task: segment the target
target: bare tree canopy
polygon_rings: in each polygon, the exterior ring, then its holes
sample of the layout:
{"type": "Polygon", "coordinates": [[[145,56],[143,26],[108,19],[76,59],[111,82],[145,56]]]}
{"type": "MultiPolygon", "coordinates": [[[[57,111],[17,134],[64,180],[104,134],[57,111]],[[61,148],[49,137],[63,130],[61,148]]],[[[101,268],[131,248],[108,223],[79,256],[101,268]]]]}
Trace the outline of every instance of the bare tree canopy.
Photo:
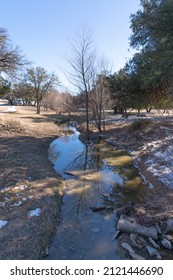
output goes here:
{"type": "Polygon", "coordinates": [[[28,63],[23,55],[22,55],[20,50],[18,46],[14,47],[13,47],[8,35],[7,30],[3,28],[0,28],[0,74],[4,72],[5,73],[9,75],[12,75],[18,70],[22,67],[28,64],[28,63]]]}
{"type": "Polygon", "coordinates": [[[95,49],[93,45],[93,37],[90,31],[85,29],[83,31],[78,34],[71,44],[71,55],[70,57],[66,57],[66,59],[71,69],[70,73],[69,74],[69,80],[71,84],[75,86],[78,90],[78,93],[83,95],[85,105],[86,121],[86,127],[87,137],[89,140],[89,94],[94,86],[96,72],[95,71],[96,54],[95,49]]]}

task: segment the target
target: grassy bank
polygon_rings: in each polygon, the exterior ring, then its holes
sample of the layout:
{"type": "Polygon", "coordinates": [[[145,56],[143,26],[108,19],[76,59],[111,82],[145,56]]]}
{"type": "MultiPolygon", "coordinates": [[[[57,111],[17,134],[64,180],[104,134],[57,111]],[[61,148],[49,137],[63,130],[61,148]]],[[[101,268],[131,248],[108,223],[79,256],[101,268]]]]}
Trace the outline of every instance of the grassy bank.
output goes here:
{"type": "Polygon", "coordinates": [[[62,189],[63,185],[60,179],[53,169],[48,159],[48,148],[51,141],[59,136],[60,132],[57,125],[55,124],[56,116],[49,113],[38,115],[35,114],[35,108],[19,107],[16,114],[5,113],[0,115],[0,219],[1,223],[0,234],[0,259],[38,259],[44,256],[46,248],[50,242],[55,230],[60,213],[62,189]]]}

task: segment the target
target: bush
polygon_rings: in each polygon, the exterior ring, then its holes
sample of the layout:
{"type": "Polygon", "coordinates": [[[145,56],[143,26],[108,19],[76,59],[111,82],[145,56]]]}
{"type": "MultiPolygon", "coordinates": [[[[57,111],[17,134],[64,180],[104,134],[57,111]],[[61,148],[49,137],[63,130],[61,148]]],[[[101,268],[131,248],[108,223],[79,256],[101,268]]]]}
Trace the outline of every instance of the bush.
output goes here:
{"type": "Polygon", "coordinates": [[[140,131],[138,130],[142,131],[149,127],[151,124],[151,120],[143,119],[139,119],[141,120],[135,120],[132,124],[132,130],[135,131],[140,131]]]}

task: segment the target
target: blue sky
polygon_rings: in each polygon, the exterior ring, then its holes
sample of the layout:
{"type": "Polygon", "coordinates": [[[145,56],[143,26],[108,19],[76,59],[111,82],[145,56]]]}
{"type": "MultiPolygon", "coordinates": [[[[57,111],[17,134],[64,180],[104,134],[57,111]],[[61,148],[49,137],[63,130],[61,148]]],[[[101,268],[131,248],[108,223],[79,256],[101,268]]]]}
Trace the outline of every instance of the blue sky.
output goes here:
{"type": "Polygon", "coordinates": [[[0,22],[0,26],[6,28],[14,45],[19,45],[25,56],[36,64],[34,65],[43,67],[50,72],[55,71],[64,85],[65,86],[66,81],[61,69],[64,68],[65,62],[63,56],[70,50],[69,42],[70,38],[74,37],[75,32],[82,26],[85,26],[94,33],[94,42],[100,55],[104,55],[113,67],[113,71],[116,71],[125,65],[126,59],[130,57],[134,51],[128,53],[129,45],[129,37],[131,33],[130,26],[130,13],[136,13],[140,6],[140,0],[55,0],[0,0],[1,13],[0,22]]]}

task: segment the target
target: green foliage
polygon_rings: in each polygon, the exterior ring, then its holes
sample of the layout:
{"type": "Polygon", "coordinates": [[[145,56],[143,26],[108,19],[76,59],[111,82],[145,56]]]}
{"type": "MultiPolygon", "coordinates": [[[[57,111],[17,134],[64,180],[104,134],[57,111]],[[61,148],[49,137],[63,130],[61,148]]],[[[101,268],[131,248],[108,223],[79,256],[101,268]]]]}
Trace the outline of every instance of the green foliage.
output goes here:
{"type": "Polygon", "coordinates": [[[0,97],[1,97],[9,93],[10,93],[10,91],[11,83],[7,80],[0,76],[0,97]]]}
{"type": "Polygon", "coordinates": [[[172,93],[173,79],[172,80],[173,74],[173,1],[167,0],[149,0],[147,1],[141,1],[142,9],[131,16],[131,26],[133,33],[131,37],[131,46],[141,51],[133,57],[131,64],[133,66],[133,70],[141,79],[141,88],[146,96],[150,105],[151,103],[156,106],[162,102],[164,105],[170,98],[170,94],[172,93]]]}

